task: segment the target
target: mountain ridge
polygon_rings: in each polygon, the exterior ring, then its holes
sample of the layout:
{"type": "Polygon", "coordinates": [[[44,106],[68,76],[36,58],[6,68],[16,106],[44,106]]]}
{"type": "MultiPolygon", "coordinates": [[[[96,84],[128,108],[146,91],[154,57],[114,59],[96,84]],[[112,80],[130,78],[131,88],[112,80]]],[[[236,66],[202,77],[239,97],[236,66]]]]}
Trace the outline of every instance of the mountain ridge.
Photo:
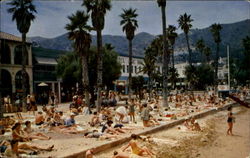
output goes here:
{"type": "MultiPolygon", "coordinates": [[[[222,50],[221,56],[225,56],[224,49],[225,45],[229,44],[233,51],[242,50],[243,48],[241,40],[248,35],[250,37],[250,18],[242,21],[231,23],[221,24],[223,28],[221,31],[221,40],[222,38],[221,47],[221,52],[222,50]]],[[[67,33],[61,35],[54,38],[46,38],[38,36],[34,37],[30,37],[29,39],[34,42],[36,46],[44,47],[44,48],[61,50],[72,51],[72,43],[67,37],[67,33]]],[[[133,55],[143,57],[144,55],[144,50],[157,36],[158,35],[153,35],[146,32],[141,32],[136,34],[133,40],[133,55]]],[[[212,35],[210,31],[210,26],[202,29],[191,29],[189,34],[191,47],[195,53],[195,42],[201,38],[203,38],[205,42],[208,46],[212,48],[214,55],[215,44],[212,35]]],[[[126,55],[128,54],[128,42],[125,36],[115,35],[103,35],[103,44],[108,43],[112,44],[115,48],[115,49],[119,54],[126,55]]],[[[181,32],[176,40],[175,47],[175,51],[176,55],[183,54],[187,53],[185,34],[181,32]]],[[[92,34],[92,45],[96,45],[96,36],[92,34]]]]}

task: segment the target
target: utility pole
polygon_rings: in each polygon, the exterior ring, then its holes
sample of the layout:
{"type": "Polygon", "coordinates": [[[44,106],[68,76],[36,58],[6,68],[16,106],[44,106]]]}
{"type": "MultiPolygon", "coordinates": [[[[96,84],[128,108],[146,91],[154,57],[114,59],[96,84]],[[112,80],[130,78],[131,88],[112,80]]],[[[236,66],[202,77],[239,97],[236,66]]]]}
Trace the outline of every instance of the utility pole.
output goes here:
{"type": "Polygon", "coordinates": [[[230,92],[230,64],[229,57],[230,59],[229,50],[229,45],[227,45],[227,59],[228,63],[227,61],[228,67],[228,86],[230,92]]]}

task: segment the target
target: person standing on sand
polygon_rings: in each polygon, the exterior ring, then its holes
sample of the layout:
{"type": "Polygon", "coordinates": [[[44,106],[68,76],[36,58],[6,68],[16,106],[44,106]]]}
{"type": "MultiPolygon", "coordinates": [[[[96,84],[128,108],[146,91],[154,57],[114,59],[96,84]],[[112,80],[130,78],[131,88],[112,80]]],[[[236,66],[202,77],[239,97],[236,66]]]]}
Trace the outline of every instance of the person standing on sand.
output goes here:
{"type": "Polygon", "coordinates": [[[229,107],[228,110],[228,120],[227,118],[228,127],[229,127],[227,131],[227,135],[233,135],[232,132],[233,126],[234,120],[235,122],[235,117],[233,115],[232,111],[232,107],[229,107]]]}

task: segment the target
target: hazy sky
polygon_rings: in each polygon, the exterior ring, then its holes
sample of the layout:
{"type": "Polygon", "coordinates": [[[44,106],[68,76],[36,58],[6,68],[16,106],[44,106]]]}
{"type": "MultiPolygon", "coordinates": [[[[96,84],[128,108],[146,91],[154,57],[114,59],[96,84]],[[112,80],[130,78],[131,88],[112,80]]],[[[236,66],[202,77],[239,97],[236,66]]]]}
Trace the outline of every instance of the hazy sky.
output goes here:
{"type": "MultiPolygon", "coordinates": [[[[202,28],[207,27],[214,23],[231,23],[247,19],[250,19],[250,3],[246,1],[172,1],[167,1],[167,24],[178,26],[177,24],[177,20],[180,15],[184,13],[190,14],[193,19],[193,28],[202,28]]],[[[73,0],[69,1],[43,0],[34,0],[37,10],[36,19],[32,24],[28,36],[39,36],[51,38],[66,33],[65,25],[70,21],[66,18],[77,10],[81,10],[85,9],[81,5],[82,1],[77,1],[73,0]]],[[[112,9],[107,13],[106,20],[105,29],[103,30],[103,34],[119,35],[124,35],[121,28],[119,15],[122,13],[122,8],[130,8],[128,7],[137,8],[138,15],[138,21],[139,27],[137,32],[147,32],[156,35],[162,33],[161,12],[155,0],[149,1],[136,1],[130,0],[128,1],[124,0],[116,1],[112,0],[112,9]]],[[[20,36],[20,33],[17,31],[15,22],[11,22],[11,14],[7,13],[7,9],[10,6],[6,4],[7,0],[2,1],[4,2],[0,2],[0,30],[9,33],[20,36]]]]}

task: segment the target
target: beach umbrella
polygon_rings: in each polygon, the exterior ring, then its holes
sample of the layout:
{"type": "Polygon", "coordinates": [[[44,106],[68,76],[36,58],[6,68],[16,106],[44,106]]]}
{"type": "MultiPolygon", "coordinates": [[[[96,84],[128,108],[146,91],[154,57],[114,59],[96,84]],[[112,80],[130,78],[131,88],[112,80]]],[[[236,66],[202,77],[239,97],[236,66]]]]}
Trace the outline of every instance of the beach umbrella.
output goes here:
{"type": "Polygon", "coordinates": [[[42,83],[38,84],[39,87],[45,87],[49,85],[44,82],[40,82],[42,83]]]}

